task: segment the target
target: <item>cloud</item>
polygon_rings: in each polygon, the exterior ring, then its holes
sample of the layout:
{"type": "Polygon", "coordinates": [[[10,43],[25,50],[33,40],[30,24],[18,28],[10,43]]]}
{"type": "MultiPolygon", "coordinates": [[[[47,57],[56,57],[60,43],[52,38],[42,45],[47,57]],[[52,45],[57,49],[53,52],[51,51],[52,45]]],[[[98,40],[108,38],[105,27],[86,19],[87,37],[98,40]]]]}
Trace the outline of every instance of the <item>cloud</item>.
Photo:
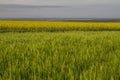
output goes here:
{"type": "Polygon", "coordinates": [[[94,4],[120,4],[120,0],[0,0],[0,3],[3,4],[19,4],[32,5],[81,5],[94,4]]]}
{"type": "Polygon", "coordinates": [[[120,5],[113,5],[115,6],[107,5],[88,5],[90,6],[82,5],[76,6],[58,7],[54,6],[50,7],[44,6],[31,6],[15,5],[0,5],[0,18],[120,18],[120,8],[119,10],[120,5]]]}
{"type": "Polygon", "coordinates": [[[69,4],[70,1],[66,0],[0,0],[0,3],[3,4],[20,4],[33,5],[65,5],[69,4]]]}

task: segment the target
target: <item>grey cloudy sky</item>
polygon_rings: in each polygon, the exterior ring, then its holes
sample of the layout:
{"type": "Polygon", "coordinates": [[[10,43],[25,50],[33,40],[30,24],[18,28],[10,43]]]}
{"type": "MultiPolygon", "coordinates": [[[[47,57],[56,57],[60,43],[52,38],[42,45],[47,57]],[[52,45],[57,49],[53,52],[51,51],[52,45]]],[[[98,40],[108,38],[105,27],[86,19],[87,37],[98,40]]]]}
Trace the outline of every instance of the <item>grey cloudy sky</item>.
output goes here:
{"type": "Polygon", "coordinates": [[[21,4],[34,5],[79,5],[92,4],[120,4],[120,0],[0,0],[0,3],[3,4],[21,4]]]}
{"type": "Polygon", "coordinates": [[[120,0],[0,0],[0,18],[39,18],[43,17],[52,18],[83,18],[120,18],[120,0]],[[21,7],[23,5],[39,5],[40,7],[27,7],[25,6],[21,7]],[[12,7],[10,6],[14,4],[14,5],[17,4],[22,5],[20,6],[14,6],[12,7]],[[42,7],[40,6],[55,6],[53,7],[42,7]],[[63,7],[55,7],[57,6],[65,6],[63,7]],[[7,3],[7,7],[6,5],[7,3]]]}

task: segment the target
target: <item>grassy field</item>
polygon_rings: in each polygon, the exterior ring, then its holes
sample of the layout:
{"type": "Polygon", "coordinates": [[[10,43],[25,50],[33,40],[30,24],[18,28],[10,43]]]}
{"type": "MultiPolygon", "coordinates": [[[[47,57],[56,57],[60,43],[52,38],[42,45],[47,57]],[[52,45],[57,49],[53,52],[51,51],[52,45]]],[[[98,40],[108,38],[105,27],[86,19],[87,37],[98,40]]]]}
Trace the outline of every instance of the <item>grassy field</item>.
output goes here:
{"type": "Polygon", "coordinates": [[[120,22],[59,22],[37,21],[11,21],[3,20],[5,21],[0,21],[0,80],[120,80],[120,22]]]}
{"type": "Polygon", "coordinates": [[[87,32],[81,31],[68,31],[66,32],[27,32],[23,33],[13,32],[0,33],[0,80],[120,80],[120,32],[118,31],[101,31],[103,32],[95,31],[85,31],[87,32]]]}

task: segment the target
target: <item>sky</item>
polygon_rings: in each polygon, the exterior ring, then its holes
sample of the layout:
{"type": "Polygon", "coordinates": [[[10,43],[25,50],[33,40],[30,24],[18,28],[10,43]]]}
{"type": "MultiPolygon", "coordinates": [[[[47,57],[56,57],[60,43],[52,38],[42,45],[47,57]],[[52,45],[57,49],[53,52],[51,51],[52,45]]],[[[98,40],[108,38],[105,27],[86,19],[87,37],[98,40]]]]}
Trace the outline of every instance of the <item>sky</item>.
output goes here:
{"type": "Polygon", "coordinates": [[[81,5],[94,4],[120,4],[120,0],[0,0],[0,3],[3,4],[19,4],[32,5],[81,5]]]}
{"type": "Polygon", "coordinates": [[[41,18],[45,17],[50,18],[120,18],[120,0],[0,0],[0,18],[41,18]],[[32,5],[37,6],[39,6],[39,7],[30,7],[32,5]],[[21,6],[16,6],[19,4],[21,6]],[[56,7],[58,6],[63,6],[61,7],[56,7]],[[26,7],[28,5],[30,6],[28,7],[26,7]],[[46,7],[45,6],[49,6],[49,7],[46,7]],[[54,6],[55,7],[52,7],[50,6],[54,6]],[[44,6],[42,8],[41,6],[44,6]],[[10,6],[12,5],[13,7],[10,6]],[[20,7],[22,6],[23,6],[24,7],[20,7]],[[15,6],[13,5],[17,5],[15,6]]]}

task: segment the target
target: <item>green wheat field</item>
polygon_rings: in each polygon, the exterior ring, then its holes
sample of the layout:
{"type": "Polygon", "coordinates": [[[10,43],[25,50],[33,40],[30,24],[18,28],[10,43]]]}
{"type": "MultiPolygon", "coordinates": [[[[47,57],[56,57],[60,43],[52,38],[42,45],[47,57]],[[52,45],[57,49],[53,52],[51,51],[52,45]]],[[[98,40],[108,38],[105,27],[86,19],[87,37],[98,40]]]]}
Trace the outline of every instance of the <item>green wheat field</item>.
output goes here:
{"type": "Polygon", "coordinates": [[[100,30],[94,31],[81,31],[78,30],[74,31],[55,31],[49,32],[51,31],[29,32],[11,32],[13,31],[7,32],[0,32],[0,80],[120,80],[120,31],[109,30],[103,31],[98,31],[100,30]]]}

